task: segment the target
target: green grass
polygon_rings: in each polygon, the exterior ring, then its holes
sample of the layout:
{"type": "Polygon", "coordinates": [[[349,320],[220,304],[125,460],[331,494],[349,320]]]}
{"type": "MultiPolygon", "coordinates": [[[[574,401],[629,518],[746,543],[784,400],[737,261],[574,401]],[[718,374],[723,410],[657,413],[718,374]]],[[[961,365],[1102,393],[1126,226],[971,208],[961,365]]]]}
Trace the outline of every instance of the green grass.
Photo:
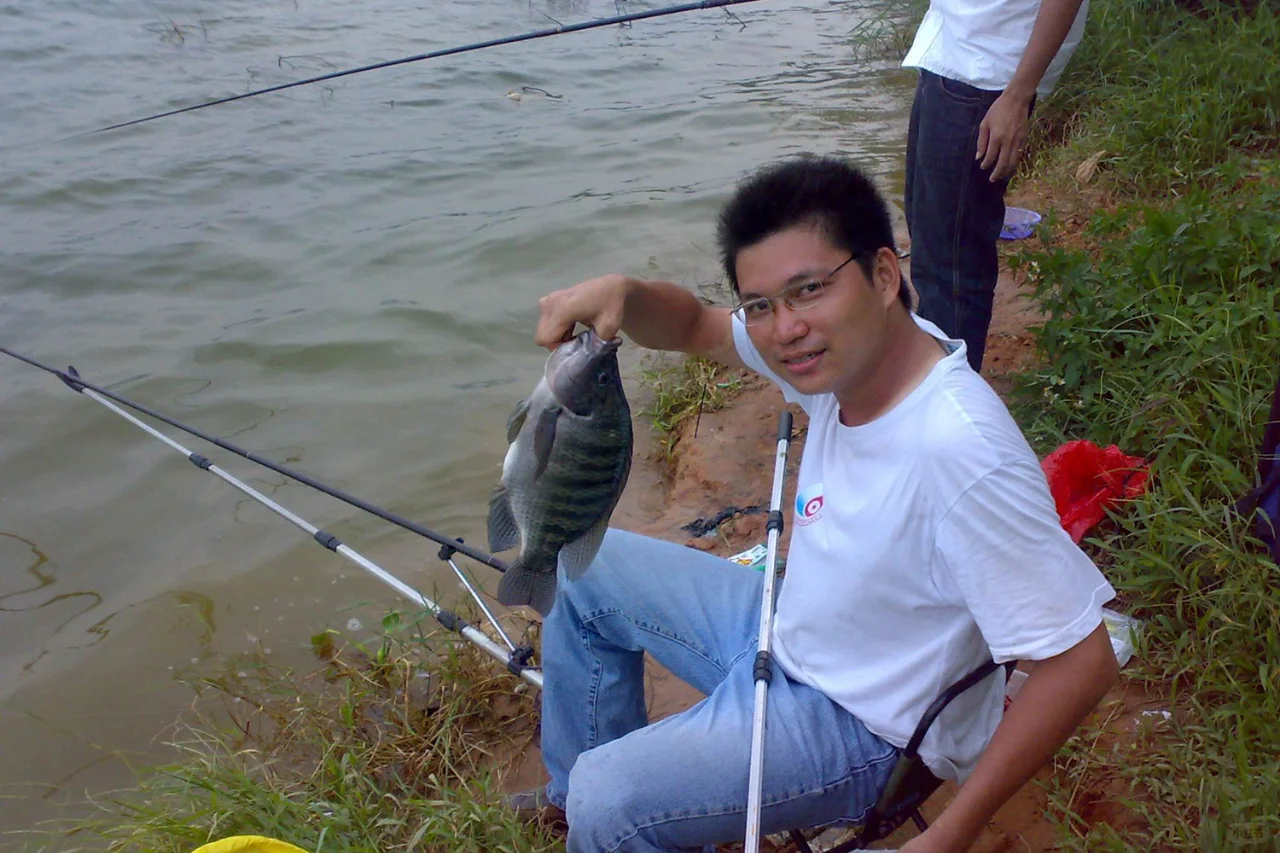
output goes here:
{"type": "Polygon", "coordinates": [[[100,800],[101,816],[58,828],[42,846],[37,840],[30,850],[104,849],[132,853],[187,853],[207,841],[239,834],[267,835],[318,853],[354,851],[496,851],[534,853],[555,849],[555,841],[541,830],[524,825],[498,803],[494,773],[503,749],[520,749],[533,737],[534,697],[473,646],[422,635],[393,615],[385,624],[393,631],[373,649],[334,646],[331,634],[317,637],[317,648],[328,660],[320,670],[305,673],[285,671],[262,660],[237,662],[224,673],[196,684],[205,699],[219,699],[225,713],[204,713],[178,730],[179,760],[149,772],[135,790],[100,800]]]}
{"type": "Polygon", "coordinates": [[[1200,850],[1280,851],[1280,595],[1280,570],[1248,536],[1248,522],[1234,515],[1231,504],[1254,484],[1259,444],[1280,367],[1280,149],[1280,4],[1206,2],[1195,15],[1171,0],[1094,0],[1084,40],[1055,93],[1039,106],[1025,171],[1070,188],[1076,165],[1101,150],[1099,178],[1122,203],[1116,212],[1096,212],[1083,234],[1059,234],[1050,220],[1039,243],[1015,254],[1013,263],[1026,271],[1047,318],[1034,332],[1041,367],[1015,379],[1012,409],[1041,454],[1071,438],[1085,438],[1149,458],[1153,473],[1146,496],[1125,506],[1085,544],[1120,594],[1124,608],[1146,621],[1138,657],[1125,674],[1168,703],[1175,717],[1146,734],[1118,738],[1099,721],[1075,736],[1058,757],[1050,789],[1051,812],[1063,829],[1064,849],[1099,851],[1200,850]]]}
{"type": "Polygon", "coordinates": [[[742,386],[742,378],[712,361],[697,357],[662,358],[650,356],[641,372],[643,383],[652,395],[652,400],[641,409],[640,414],[649,420],[655,432],[661,453],[669,461],[678,441],[682,424],[697,418],[700,412],[714,412],[723,407],[742,386]]]}
{"type": "MultiPolygon", "coordinates": [[[[1059,774],[1053,797],[1078,850],[1269,849],[1280,831],[1280,639],[1280,570],[1248,535],[1248,525],[1229,508],[1255,481],[1258,447],[1280,366],[1280,161],[1261,162],[1246,180],[1231,164],[1212,171],[1211,190],[1190,187],[1174,202],[1134,203],[1094,218],[1085,237],[1093,252],[1063,249],[1052,231],[1014,261],[1026,270],[1048,319],[1034,331],[1042,367],[1016,379],[1012,409],[1041,453],[1070,438],[1084,438],[1150,458],[1153,475],[1147,495],[1124,508],[1088,546],[1132,612],[1147,622],[1138,664],[1128,678],[1139,678],[1178,709],[1177,718],[1157,747],[1132,750],[1117,767],[1114,756],[1096,756],[1127,780],[1128,804],[1143,820],[1140,829],[1121,830],[1109,823],[1082,825],[1074,814],[1072,774],[1059,774]]],[[[1088,731],[1075,739],[1077,750],[1093,736],[1088,731]]],[[[1080,763],[1069,749],[1061,761],[1080,763]]]]}
{"type": "Polygon", "coordinates": [[[1172,0],[1097,0],[1091,4],[1085,35],[1055,91],[1038,106],[1029,147],[1029,169],[1074,165],[1102,150],[1100,177],[1126,194],[1154,198],[1176,194],[1220,180],[1216,169],[1226,162],[1246,165],[1259,155],[1275,155],[1280,132],[1280,3],[1262,0],[1251,13],[1241,12],[1241,4],[1206,0],[1203,14],[1193,16],[1172,0]]]}
{"type": "Polygon", "coordinates": [[[928,0],[874,0],[855,8],[865,13],[865,17],[847,34],[855,58],[860,60],[881,59],[900,61],[909,48],[920,22],[929,6],[928,0]]]}

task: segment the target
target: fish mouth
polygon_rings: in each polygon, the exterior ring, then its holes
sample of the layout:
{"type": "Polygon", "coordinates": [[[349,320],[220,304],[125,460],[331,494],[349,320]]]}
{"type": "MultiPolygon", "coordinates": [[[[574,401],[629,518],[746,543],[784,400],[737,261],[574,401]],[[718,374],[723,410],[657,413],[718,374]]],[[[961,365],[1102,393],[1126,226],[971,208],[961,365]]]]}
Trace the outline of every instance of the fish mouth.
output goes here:
{"type": "Polygon", "coordinates": [[[621,335],[607,340],[601,339],[592,328],[588,327],[578,335],[580,342],[591,353],[607,354],[618,350],[622,343],[621,335]]]}
{"type": "MultiPolygon", "coordinates": [[[[616,353],[623,342],[620,336],[607,340],[601,339],[590,326],[558,346],[548,357],[544,370],[544,376],[555,388],[558,376],[597,370],[604,364],[616,359],[616,353]]],[[[558,398],[565,395],[557,393],[558,398]]]]}

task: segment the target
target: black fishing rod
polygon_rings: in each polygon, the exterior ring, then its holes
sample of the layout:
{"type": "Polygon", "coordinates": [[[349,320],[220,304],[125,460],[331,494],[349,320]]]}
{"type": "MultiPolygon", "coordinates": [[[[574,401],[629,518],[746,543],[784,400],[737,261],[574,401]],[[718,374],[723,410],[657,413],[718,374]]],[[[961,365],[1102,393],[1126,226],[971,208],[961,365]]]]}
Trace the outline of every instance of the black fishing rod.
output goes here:
{"type": "Polygon", "coordinates": [[[694,2],[565,25],[464,45],[333,72],[293,82],[268,87],[168,111],[100,128],[90,133],[101,133],[183,113],[301,86],[385,68],[557,35],[693,11],[738,5],[759,0],[700,0],[694,2]]]}
{"type": "Polygon", "coordinates": [[[180,453],[199,468],[221,479],[307,533],[318,544],[356,564],[432,614],[447,630],[457,633],[500,662],[512,673],[536,687],[542,688],[542,673],[528,664],[534,650],[529,646],[516,647],[451,558],[454,550],[464,551],[459,540],[452,540],[441,548],[440,558],[448,562],[489,619],[505,644],[506,648],[451,611],[444,608],[331,534],[312,524],[222,469],[207,458],[190,450],[114,404],[114,400],[277,471],[363,508],[376,509],[268,461],[239,450],[112,393],[80,378],[74,366],[63,372],[52,368],[0,346],[1,352],[53,374],[74,390],[91,398],[180,453]]]}
{"type": "MultiPolygon", "coordinates": [[[[74,391],[81,392],[87,389],[127,407],[260,465],[442,545],[441,558],[446,559],[455,551],[501,572],[508,570],[506,563],[455,538],[445,536],[386,510],[228,442],[210,435],[83,379],[73,367],[64,372],[0,345],[0,352],[56,376],[74,391]]],[[[191,461],[199,466],[203,458],[193,453],[191,461]]]]}

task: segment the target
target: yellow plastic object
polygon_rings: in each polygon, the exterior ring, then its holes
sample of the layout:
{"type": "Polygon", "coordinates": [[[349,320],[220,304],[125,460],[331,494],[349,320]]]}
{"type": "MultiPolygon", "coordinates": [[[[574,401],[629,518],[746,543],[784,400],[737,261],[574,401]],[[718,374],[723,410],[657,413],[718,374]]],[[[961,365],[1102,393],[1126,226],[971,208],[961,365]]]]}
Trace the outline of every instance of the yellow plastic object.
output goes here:
{"type": "Polygon", "coordinates": [[[309,853],[292,844],[279,840],[261,836],[247,835],[229,837],[205,844],[196,849],[191,853],[309,853]]]}

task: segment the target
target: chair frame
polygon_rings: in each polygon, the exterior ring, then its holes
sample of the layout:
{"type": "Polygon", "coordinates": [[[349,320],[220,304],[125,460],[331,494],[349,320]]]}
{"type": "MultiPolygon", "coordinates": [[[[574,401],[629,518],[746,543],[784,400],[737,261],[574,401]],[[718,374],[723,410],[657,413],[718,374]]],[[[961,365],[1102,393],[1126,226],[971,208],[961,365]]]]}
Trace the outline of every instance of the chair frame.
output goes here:
{"type": "MultiPolygon", "coordinates": [[[[854,837],[829,849],[824,853],[846,853],[863,848],[890,835],[910,818],[922,833],[928,826],[920,812],[923,805],[942,783],[928,768],[920,757],[918,749],[928,730],[947,705],[964,692],[986,678],[1002,666],[989,660],[944,690],[925,711],[891,771],[890,775],[875,804],[866,812],[854,837]]],[[[798,853],[815,853],[801,831],[793,828],[789,833],[798,853]]],[[[1016,664],[1012,661],[1003,665],[1007,679],[1016,664]]]]}

